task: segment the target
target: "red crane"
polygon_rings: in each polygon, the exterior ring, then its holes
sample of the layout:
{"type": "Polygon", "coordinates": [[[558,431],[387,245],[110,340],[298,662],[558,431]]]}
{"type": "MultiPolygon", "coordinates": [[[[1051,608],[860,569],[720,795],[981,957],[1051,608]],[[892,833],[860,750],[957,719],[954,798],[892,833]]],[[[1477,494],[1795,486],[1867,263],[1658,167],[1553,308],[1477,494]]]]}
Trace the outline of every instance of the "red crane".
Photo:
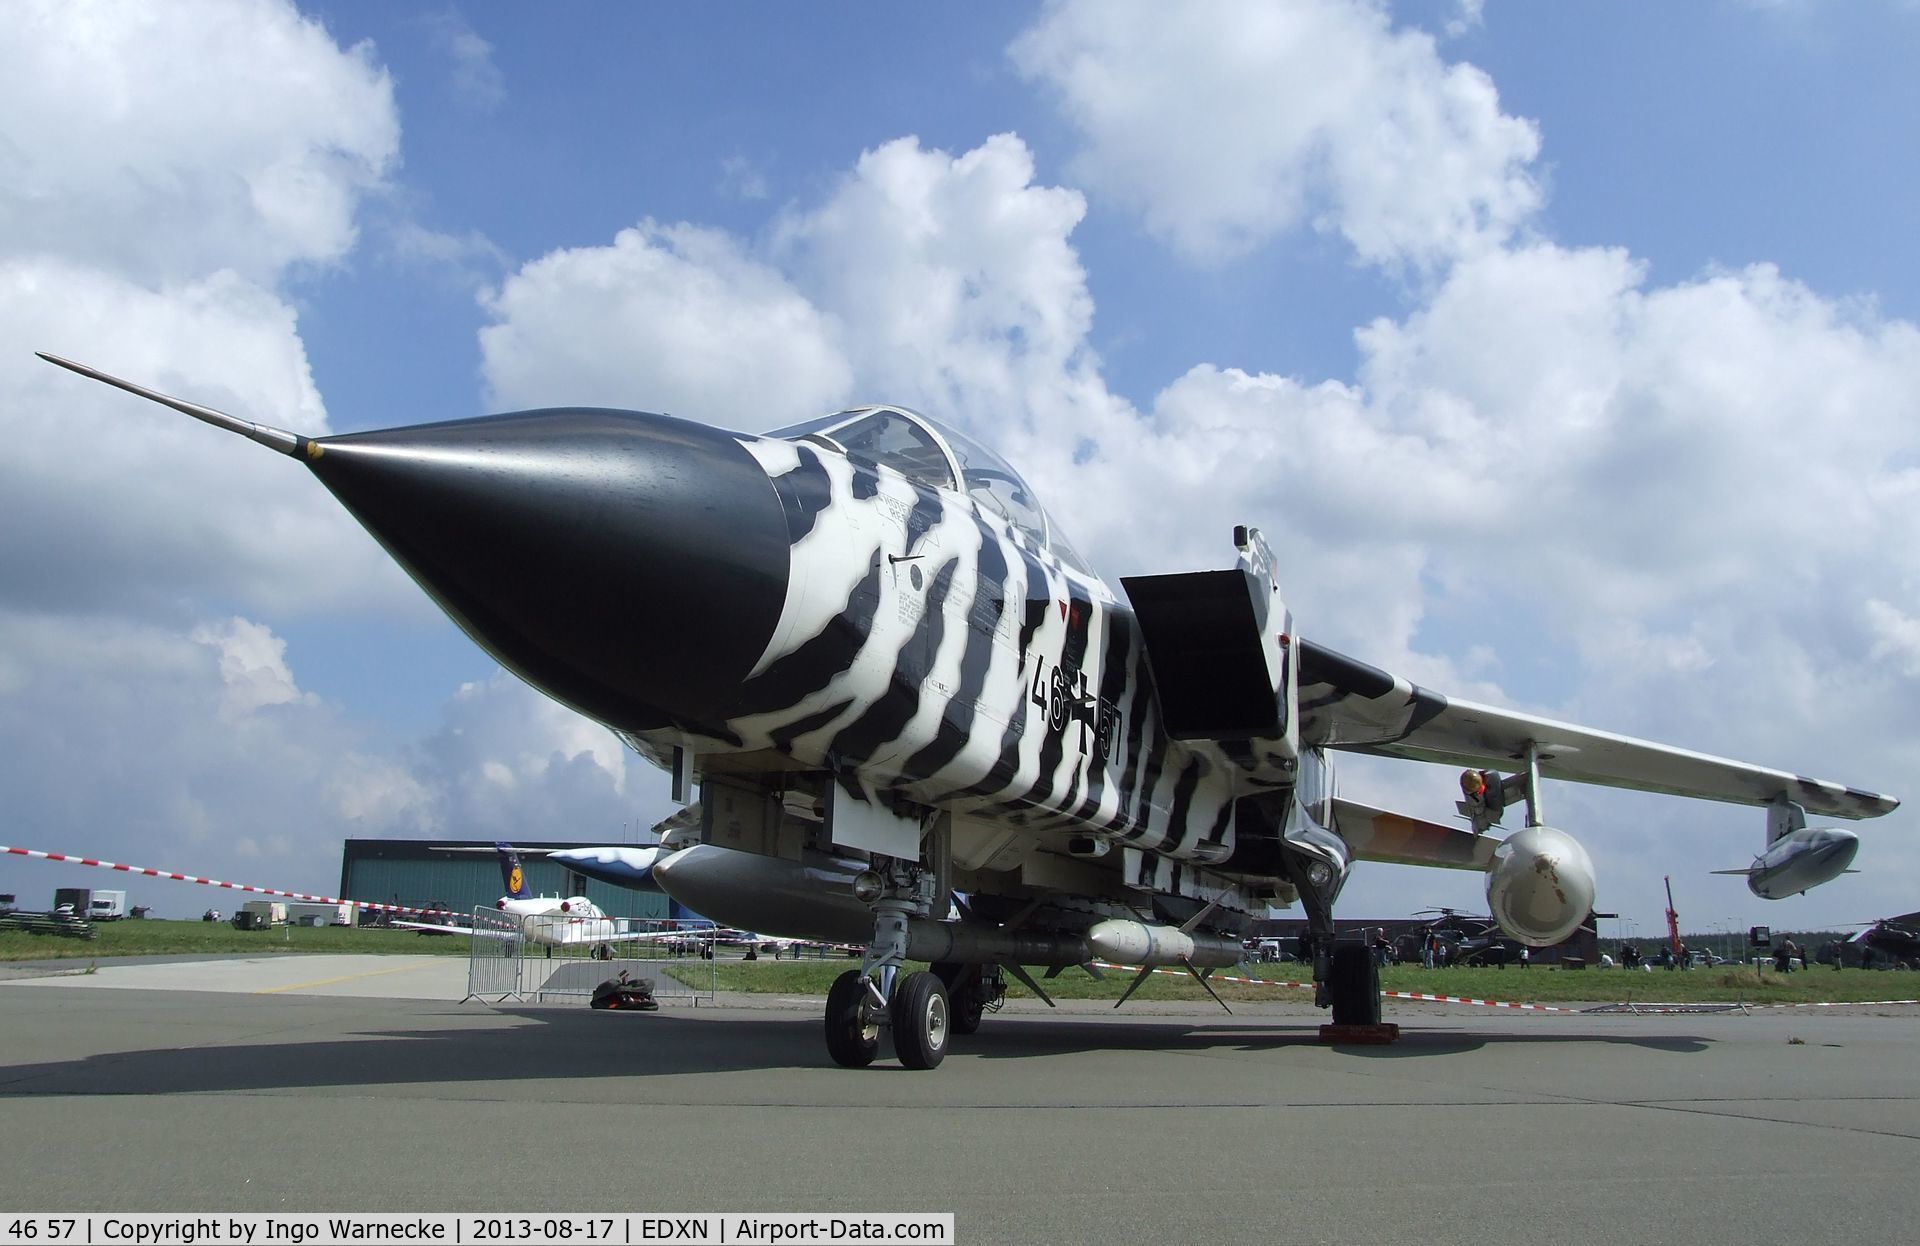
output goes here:
{"type": "Polygon", "coordinates": [[[1662,876],[1666,886],[1667,902],[1666,916],[1667,920],[1669,945],[1676,957],[1680,954],[1682,946],[1677,915],[1672,896],[1670,876],[1662,876]]]}

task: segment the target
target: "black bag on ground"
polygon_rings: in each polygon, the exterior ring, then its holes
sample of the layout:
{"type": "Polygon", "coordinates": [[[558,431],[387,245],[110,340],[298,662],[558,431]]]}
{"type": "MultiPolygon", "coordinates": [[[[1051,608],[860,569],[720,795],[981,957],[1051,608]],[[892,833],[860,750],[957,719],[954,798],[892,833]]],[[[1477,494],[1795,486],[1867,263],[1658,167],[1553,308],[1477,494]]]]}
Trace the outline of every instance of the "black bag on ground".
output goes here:
{"type": "Polygon", "coordinates": [[[651,982],[633,978],[624,969],[617,977],[603,982],[596,987],[591,998],[590,1006],[595,1009],[624,1010],[657,1010],[659,1006],[652,993],[651,982]]]}

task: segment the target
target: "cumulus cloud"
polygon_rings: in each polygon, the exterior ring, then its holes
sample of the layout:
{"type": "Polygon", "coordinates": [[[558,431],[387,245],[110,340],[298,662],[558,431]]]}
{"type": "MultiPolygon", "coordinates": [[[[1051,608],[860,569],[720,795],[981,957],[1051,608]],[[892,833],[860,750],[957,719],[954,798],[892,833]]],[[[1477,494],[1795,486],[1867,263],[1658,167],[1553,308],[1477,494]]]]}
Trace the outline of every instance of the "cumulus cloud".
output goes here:
{"type": "Polygon", "coordinates": [[[1052,90],[1083,143],[1071,166],[1075,179],[1139,210],[1149,228],[1191,256],[1222,262],[1303,225],[1341,236],[1369,263],[1431,267],[1505,241],[1540,203],[1540,187],[1528,168],[1540,146],[1532,123],[1503,114],[1492,80],[1471,65],[1446,63],[1424,32],[1393,28],[1383,5],[1332,0],[1277,6],[1250,0],[1216,0],[1170,20],[1164,8],[1148,3],[1069,2],[1055,5],[1009,49],[1019,71],[1052,90]]]}
{"type": "Polygon", "coordinates": [[[0,258],[0,417],[10,452],[0,459],[0,494],[7,498],[8,523],[0,526],[0,606],[41,610],[97,609],[176,618],[185,596],[205,595],[278,611],[369,604],[409,611],[421,608],[378,548],[298,465],[244,440],[43,363],[31,354],[37,348],[75,357],[182,397],[316,436],[330,431],[289,307],[280,297],[229,272],[153,289],[87,266],[41,258],[0,258]]]}
{"type": "Polygon", "coordinates": [[[852,380],[826,317],[780,274],[721,231],[647,221],[619,233],[610,246],[559,250],[523,266],[484,300],[495,322],[481,331],[483,366],[493,402],[503,407],[585,404],[657,410],[755,430],[817,414],[845,395],[852,380]]]}
{"type": "MultiPolygon", "coordinates": [[[[325,891],[337,875],[342,837],[619,838],[624,824],[649,822],[667,812],[666,781],[611,737],[506,675],[460,689],[445,706],[435,730],[396,749],[377,744],[373,729],[299,686],[284,640],[261,622],[240,617],[203,621],[187,631],[100,618],[58,619],[0,614],[0,767],[0,789],[10,793],[9,842],[273,886],[325,891]]],[[[144,899],[175,915],[200,901],[149,886],[144,899]]]]}
{"type": "MultiPolygon", "coordinates": [[[[1920,579],[1912,516],[1920,470],[1920,329],[1811,292],[1764,264],[1656,288],[1624,253],[1530,245],[1463,260],[1426,304],[1404,319],[1365,326],[1357,383],[1316,382],[1200,365],[1158,394],[1137,438],[1108,440],[1084,473],[1095,498],[1172,497],[1192,541],[1251,518],[1278,532],[1288,589],[1305,631],[1445,690],[1833,779],[1896,788],[1915,768],[1913,587],[1920,579]],[[1473,665],[1455,663],[1465,637],[1484,647],[1473,665]]],[[[1755,819],[1743,838],[1699,831],[1739,824],[1732,811],[1556,790],[1556,812],[1584,815],[1623,894],[1652,895],[1663,865],[1733,842],[1711,865],[1739,865],[1759,835],[1755,819]]],[[[1412,807],[1447,809],[1447,776],[1366,768],[1367,783],[1422,794],[1412,807]]],[[[1095,511],[1094,543],[1112,549],[1139,520],[1119,502],[1095,511]]],[[[1891,898],[1915,873],[1882,851],[1870,887],[1891,898]]],[[[1217,564],[1217,541],[1175,557],[1168,565],[1217,564]]]]}
{"type": "Polygon", "coordinates": [[[649,826],[669,811],[666,776],[624,747],[608,730],[573,713],[502,671],[488,680],[462,686],[444,708],[442,725],[413,750],[417,760],[410,771],[433,796],[439,823],[461,837],[620,840],[623,827],[631,823],[649,826]]]}
{"type": "MultiPolygon", "coordinates": [[[[208,601],[277,614],[346,605],[423,609],[373,543],[293,464],[233,437],[41,363],[34,349],[77,357],[190,399],[317,435],[330,430],[281,281],[292,268],[335,263],[354,245],[357,204],[380,189],[399,141],[390,84],[365,49],[340,49],[319,25],[278,0],[213,0],[198,6],[28,2],[10,10],[10,37],[0,47],[0,425],[8,450],[0,464],[0,787],[9,793],[15,837],[145,862],[156,847],[175,864],[211,869],[244,857],[276,878],[326,879],[342,807],[320,789],[385,769],[332,714],[295,684],[280,639],[251,619],[208,617],[208,601]]],[[[387,800],[388,826],[414,825],[405,793],[387,800]]]]}
{"type": "Polygon", "coordinates": [[[192,629],[190,639],[213,648],[219,655],[219,672],[224,691],[220,706],[224,717],[237,718],[269,706],[299,703],[309,698],[298,689],[285,659],[286,644],[264,625],[237,616],[218,623],[204,623],[192,629]]]}
{"type": "Polygon", "coordinates": [[[480,334],[486,379],[499,404],[595,402],[659,408],[754,430],[809,417],[853,401],[888,401],[920,406],[964,425],[1030,431],[1037,415],[1071,401],[1104,401],[1087,337],[1093,312],[1083,270],[1067,239],[1085,211],[1080,194],[1035,183],[1032,155],[1018,138],[1002,134],[959,156],[901,139],[864,153],[818,204],[787,210],[759,245],[706,227],[646,221],[617,235],[610,246],[560,250],[525,264],[484,301],[494,321],[480,334]]]}
{"type": "Polygon", "coordinates": [[[1035,184],[1033,157],[1021,139],[1003,133],[957,156],[903,138],[864,153],[819,206],[786,214],[775,231],[771,250],[811,299],[830,311],[863,392],[927,409],[968,426],[1026,422],[1037,398],[1054,391],[1088,359],[1085,342],[1093,314],[1083,271],[1068,238],[1086,211],[1084,199],[1072,190],[1035,184]]]}
{"type": "Polygon", "coordinates": [[[289,485],[298,468],[254,446],[40,363],[34,349],[75,357],[184,397],[315,435],[329,431],[325,411],[310,378],[294,310],[275,287],[292,265],[334,262],[354,243],[354,209],[396,159],[398,128],[389,81],[364,48],[343,49],[286,3],[215,0],[194,8],[109,2],[33,3],[14,8],[11,36],[0,49],[0,421],[10,450],[0,464],[9,522],[0,526],[0,606],[177,615],[189,591],[272,609],[399,599],[400,579],[320,490],[289,485]]]}
{"type": "Polygon", "coordinates": [[[355,201],[378,186],[398,153],[398,126],[390,81],[365,47],[342,50],[319,24],[284,3],[214,0],[187,9],[121,0],[29,0],[9,8],[9,37],[0,47],[0,244],[7,252],[89,264],[144,283],[179,281],[230,268],[255,281],[271,281],[287,264],[335,262],[353,245],[355,201]]]}
{"type": "MultiPolygon", "coordinates": [[[[191,872],[252,870],[245,881],[324,880],[336,871],[341,827],[356,827],[353,793],[384,768],[331,707],[300,691],[284,661],[282,642],[261,624],[241,618],[205,622],[186,636],[173,629],[100,617],[53,618],[0,613],[0,645],[16,662],[16,676],[0,700],[0,777],[15,813],[11,841],[191,872]]],[[[434,810],[417,795],[393,802],[380,829],[418,832],[433,825],[434,810]]]]}

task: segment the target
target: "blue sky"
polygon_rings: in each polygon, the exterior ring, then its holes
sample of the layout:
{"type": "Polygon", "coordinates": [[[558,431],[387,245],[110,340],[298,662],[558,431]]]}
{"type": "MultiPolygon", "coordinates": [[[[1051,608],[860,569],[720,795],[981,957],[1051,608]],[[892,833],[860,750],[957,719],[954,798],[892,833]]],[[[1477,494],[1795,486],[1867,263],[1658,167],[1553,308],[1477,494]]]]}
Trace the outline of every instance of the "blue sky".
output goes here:
{"type": "MultiPolygon", "coordinates": [[[[12,796],[7,842],[309,890],[332,887],[342,835],[623,839],[667,810],[664,783],[600,732],[520,689],[445,623],[323,495],[252,449],[45,369],[29,352],[59,351],[276,424],[331,431],[458,417],[501,407],[594,400],[768,428],[853,399],[905,401],[965,423],[1018,459],[1108,573],[1215,565],[1235,521],[1275,533],[1301,630],[1444,690],[1911,796],[1920,673],[1920,256],[1910,238],[1920,207],[1920,11],[1909,4],[1453,5],[945,6],[309,5],[213,0],[197,5],[29,4],[0,74],[0,425],[17,451],[0,478],[0,783],[12,796]]],[[[1702,870],[1743,864],[1762,836],[1754,812],[1556,788],[1554,814],[1594,851],[1604,905],[1654,923],[1669,870],[1684,914],[1790,927],[1920,908],[1920,856],[1906,812],[1864,827],[1863,875],[1771,907],[1702,870]]],[[[1353,911],[1478,904],[1474,880],[1375,868],[1354,882],[1353,911]]],[[[1439,817],[1451,776],[1416,767],[1351,767],[1351,795],[1439,817]]],[[[29,899],[85,876],[20,865],[0,885],[29,899]]],[[[207,897],[151,883],[137,896],[171,914],[199,911],[207,897]]]]}

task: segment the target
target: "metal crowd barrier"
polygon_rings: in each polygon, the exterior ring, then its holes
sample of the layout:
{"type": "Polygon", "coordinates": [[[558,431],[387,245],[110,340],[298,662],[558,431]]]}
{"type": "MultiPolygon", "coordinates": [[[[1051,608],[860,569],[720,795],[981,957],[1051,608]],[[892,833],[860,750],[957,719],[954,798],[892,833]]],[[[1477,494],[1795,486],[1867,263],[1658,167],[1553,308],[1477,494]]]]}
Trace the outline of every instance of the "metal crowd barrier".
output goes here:
{"type": "Polygon", "coordinates": [[[473,909],[467,1000],[478,999],[500,1002],[520,997],[520,945],[524,936],[518,919],[489,906],[473,909]]]}
{"type": "Polygon", "coordinates": [[[714,922],[658,919],[575,919],[549,915],[527,919],[486,907],[474,909],[467,1000],[544,1002],[591,999],[595,987],[625,971],[630,978],[647,981],[657,1001],[713,1004],[717,993],[718,961],[712,954],[716,929],[714,922]]]}

